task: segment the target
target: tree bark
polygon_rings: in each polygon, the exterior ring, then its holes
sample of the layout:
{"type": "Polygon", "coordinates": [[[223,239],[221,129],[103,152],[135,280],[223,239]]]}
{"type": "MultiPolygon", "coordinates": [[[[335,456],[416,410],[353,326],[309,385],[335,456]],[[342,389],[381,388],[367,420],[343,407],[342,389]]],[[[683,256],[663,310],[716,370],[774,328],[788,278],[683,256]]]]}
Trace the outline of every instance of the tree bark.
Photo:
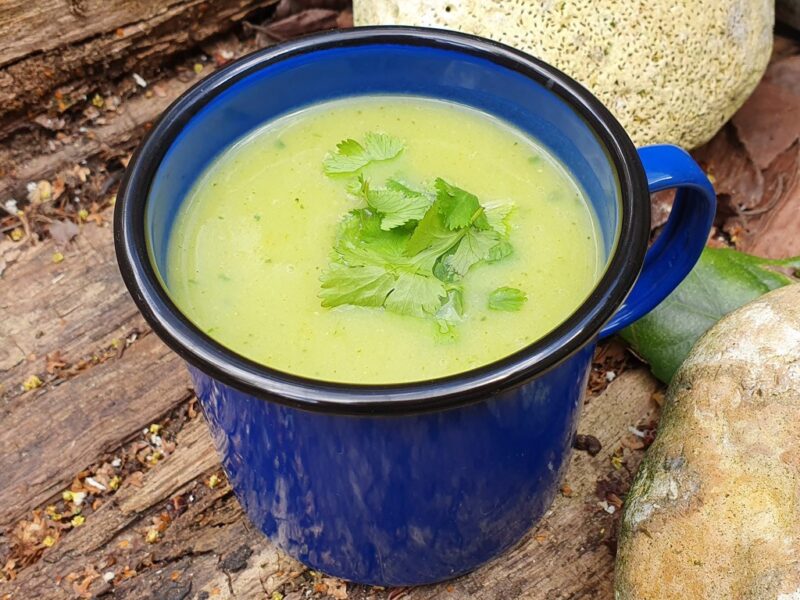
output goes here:
{"type": "Polygon", "coordinates": [[[6,0],[0,10],[0,40],[5,40],[0,49],[0,135],[7,134],[25,124],[30,116],[46,111],[58,114],[89,92],[124,74],[137,73],[143,77],[176,55],[216,35],[230,31],[242,20],[263,18],[265,10],[278,0],[170,0],[44,0],[33,2],[29,0],[6,0]]]}

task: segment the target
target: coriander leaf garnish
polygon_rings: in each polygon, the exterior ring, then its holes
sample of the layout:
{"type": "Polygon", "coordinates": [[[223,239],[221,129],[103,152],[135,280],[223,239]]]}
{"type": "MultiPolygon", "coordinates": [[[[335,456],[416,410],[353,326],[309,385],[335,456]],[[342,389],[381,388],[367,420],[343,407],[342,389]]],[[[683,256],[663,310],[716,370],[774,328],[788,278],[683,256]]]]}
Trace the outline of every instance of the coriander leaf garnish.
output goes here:
{"type": "MultiPolygon", "coordinates": [[[[512,253],[507,220],[514,206],[508,202],[481,203],[475,195],[440,178],[435,179],[433,190],[421,189],[396,178],[390,178],[377,187],[359,170],[371,162],[392,159],[405,149],[402,142],[385,134],[367,133],[363,144],[350,138],[340,142],[335,153],[325,157],[324,165],[326,174],[353,174],[346,184],[347,193],[366,204],[351,211],[340,221],[329,268],[323,273],[320,296],[324,307],[347,305],[384,308],[388,311],[435,320],[441,333],[450,333],[464,315],[463,279],[474,265],[480,262],[497,262],[512,253]]],[[[496,310],[518,310],[526,300],[525,293],[511,288],[500,288],[490,295],[489,306],[496,310]]]]}
{"type": "Polygon", "coordinates": [[[455,246],[447,252],[437,258],[432,268],[433,275],[439,279],[446,283],[453,283],[459,280],[462,277],[446,264],[448,260],[455,251],[455,246]]]}
{"type": "Polygon", "coordinates": [[[432,315],[439,309],[442,303],[442,298],[446,297],[446,291],[443,283],[434,277],[413,273],[400,272],[393,290],[386,299],[385,305],[386,309],[397,313],[422,317],[432,315]]]}
{"type": "Polygon", "coordinates": [[[357,178],[350,180],[345,187],[348,193],[358,197],[365,197],[369,186],[369,184],[363,174],[359,174],[357,178]]]}
{"type": "Polygon", "coordinates": [[[493,248],[499,244],[499,235],[494,231],[488,230],[480,230],[473,228],[469,228],[464,235],[458,244],[454,253],[445,258],[444,263],[445,267],[450,270],[463,277],[467,272],[471,266],[480,261],[488,259],[493,248]]]}
{"type": "Polygon", "coordinates": [[[501,202],[495,201],[493,202],[487,202],[483,204],[484,212],[490,228],[496,231],[501,235],[505,236],[509,234],[509,228],[507,218],[514,208],[514,204],[510,202],[501,202]]]}
{"type": "Polygon", "coordinates": [[[320,294],[323,307],[333,307],[346,304],[371,307],[379,307],[383,305],[394,284],[394,277],[383,268],[376,266],[359,266],[349,267],[341,264],[333,263],[321,277],[322,287],[320,294]]]}
{"type": "Polygon", "coordinates": [[[366,133],[364,145],[353,139],[349,138],[338,143],[336,152],[328,154],[323,161],[324,172],[328,175],[353,173],[374,161],[382,161],[391,159],[400,154],[404,148],[404,143],[400,140],[386,134],[372,133],[366,133]]]}
{"type": "Polygon", "coordinates": [[[504,258],[513,252],[513,246],[505,239],[501,239],[498,243],[490,249],[488,256],[484,259],[488,262],[496,262],[504,258]]]}
{"type": "Polygon", "coordinates": [[[389,178],[385,184],[386,188],[401,192],[408,196],[425,196],[429,195],[423,190],[417,189],[406,183],[394,178],[389,178]]]}
{"type": "Polygon", "coordinates": [[[370,132],[365,135],[365,148],[368,155],[372,161],[380,161],[392,159],[401,153],[404,148],[404,142],[387,134],[370,132]]]}
{"type": "Polygon", "coordinates": [[[429,205],[427,198],[420,196],[410,197],[398,191],[387,189],[369,190],[367,197],[367,201],[370,206],[383,215],[381,229],[388,230],[403,225],[412,220],[420,220],[425,214],[429,205]]]}
{"type": "Polygon", "coordinates": [[[439,210],[437,200],[428,210],[424,216],[418,223],[406,245],[406,254],[421,268],[432,270],[438,258],[457,244],[463,235],[463,231],[451,231],[446,228],[439,210]]]}
{"type": "Polygon", "coordinates": [[[334,246],[335,260],[351,265],[371,265],[384,266],[388,264],[404,264],[409,262],[405,254],[408,240],[410,236],[409,232],[395,231],[386,231],[381,229],[381,217],[369,209],[358,209],[350,212],[340,223],[336,242],[334,246]]]}
{"type": "Polygon", "coordinates": [[[447,228],[453,230],[467,227],[482,215],[483,210],[476,196],[460,188],[450,184],[438,177],[435,181],[435,186],[439,211],[447,228]]]}
{"type": "Polygon", "coordinates": [[[521,309],[523,305],[527,300],[527,295],[522,291],[518,289],[509,287],[500,287],[490,293],[489,298],[488,305],[490,309],[501,311],[517,311],[521,309]]]}
{"type": "Polygon", "coordinates": [[[324,160],[323,164],[325,173],[329,175],[333,174],[348,173],[355,172],[370,162],[370,159],[362,145],[355,140],[351,139],[347,139],[338,143],[336,152],[327,156],[324,160]]]}
{"type": "Polygon", "coordinates": [[[463,304],[463,291],[459,288],[452,288],[447,291],[447,298],[445,302],[441,307],[437,313],[437,318],[441,318],[450,321],[458,321],[462,319],[464,313],[463,304]]]}
{"type": "Polygon", "coordinates": [[[464,309],[463,308],[463,291],[459,288],[454,288],[447,291],[447,298],[435,315],[439,326],[440,333],[448,333],[453,329],[454,325],[463,320],[464,309]]]}
{"type": "Polygon", "coordinates": [[[410,221],[422,219],[431,203],[429,197],[406,186],[394,180],[389,181],[386,188],[372,188],[364,176],[360,175],[357,180],[348,186],[348,191],[363,198],[371,208],[382,215],[381,229],[388,230],[404,225],[410,221]]]}

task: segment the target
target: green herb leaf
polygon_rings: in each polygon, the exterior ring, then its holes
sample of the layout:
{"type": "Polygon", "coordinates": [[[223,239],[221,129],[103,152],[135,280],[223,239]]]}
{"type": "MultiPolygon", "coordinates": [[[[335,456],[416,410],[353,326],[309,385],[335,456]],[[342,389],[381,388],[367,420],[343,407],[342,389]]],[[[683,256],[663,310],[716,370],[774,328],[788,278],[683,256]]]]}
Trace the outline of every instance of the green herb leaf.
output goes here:
{"type": "Polygon", "coordinates": [[[404,148],[404,143],[400,140],[386,134],[369,132],[365,136],[365,149],[371,161],[381,161],[394,158],[402,152],[404,148]]]}
{"type": "Polygon", "coordinates": [[[483,203],[484,211],[489,227],[497,232],[501,235],[506,236],[509,234],[509,226],[507,220],[515,205],[511,202],[494,201],[483,203]]]}
{"type": "Polygon", "coordinates": [[[490,309],[501,311],[517,311],[521,309],[523,305],[527,300],[527,295],[519,289],[508,287],[500,287],[490,293],[488,305],[490,309]]]}
{"type": "Polygon", "coordinates": [[[402,231],[386,231],[381,228],[381,217],[369,209],[358,209],[350,212],[340,223],[336,242],[334,246],[335,260],[344,262],[352,266],[360,266],[371,265],[380,266],[406,264],[410,262],[405,253],[410,234],[402,231]]]}
{"type": "Polygon", "coordinates": [[[350,180],[347,184],[346,189],[349,194],[366,199],[369,187],[368,181],[363,174],[359,174],[356,178],[350,180]]]}
{"type": "Polygon", "coordinates": [[[442,333],[447,333],[463,316],[463,289],[454,285],[478,261],[498,261],[511,253],[512,247],[506,237],[508,231],[506,219],[514,205],[507,203],[492,203],[488,214],[474,195],[439,178],[435,182],[435,193],[430,193],[393,178],[388,179],[382,188],[374,188],[359,170],[371,162],[391,159],[403,151],[403,142],[384,134],[368,133],[363,144],[348,138],[337,145],[337,151],[324,159],[326,174],[358,174],[346,183],[346,192],[365,201],[368,208],[353,209],[340,223],[329,269],[322,275],[322,305],[328,307],[345,304],[378,307],[401,314],[435,319],[442,333]]]}
{"type": "Polygon", "coordinates": [[[338,143],[336,152],[327,156],[324,160],[323,164],[325,173],[329,175],[355,172],[370,162],[370,159],[363,146],[355,140],[351,139],[347,139],[338,143]]]}
{"type": "Polygon", "coordinates": [[[386,134],[366,133],[364,146],[354,139],[346,139],[338,143],[336,152],[329,154],[323,161],[324,172],[328,175],[332,175],[356,172],[371,162],[387,160],[396,157],[404,148],[403,142],[386,134]]]}
{"type": "Polygon", "coordinates": [[[485,260],[488,262],[496,262],[510,255],[513,251],[513,247],[506,239],[501,239],[496,245],[491,248],[485,260]]]}
{"type": "Polygon", "coordinates": [[[383,268],[375,266],[360,266],[350,267],[333,262],[321,277],[322,285],[320,295],[323,307],[333,307],[346,304],[371,307],[378,307],[383,305],[395,282],[394,277],[383,268]]]}
{"type": "Polygon", "coordinates": [[[421,317],[435,314],[442,304],[442,300],[446,295],[444,284],[436,278],[416,273],[401,272],[398,277],[393,290],[386,299],[385,304],[386,309],[400,314],[417,316],[421,317]]]}
{"type": "Polygon", "coordinates": [[[422,196],[431,197],[429,203],[430,204],[436,196],[428,194],[423,190],[417,189],[395,178],[391,178],[386,181],[385,187],[389,189],[401,192],[408,196],[422,196]]]}
{"type": "Polygon", "coordinates": [[[462,320],[464,312],[463,305],[463,290],[459,288],[452,288],[447,291],[447,297],[445,301],[437,312],[436,317],[451,322],[456,322],[462,320]]]}
{"type": "Polygon", "coordinates": [[[436,317],[440,333],[445,334],[451,332],[456,324],[463,320],[464,309],[463,308],[463,291],[459,288],[454,288],[447,291],[447,297],[445,301],[436,313],[436,317]]]}
{"type": "Polygon", "coordinates": [[[422,219],[431,204],[426,196],[413,191],[408,188],[402,188],[398,187],[381,189],[370,189],[365,181],[361,187],[367,202],[371,207],[383,215],[381,226],[386,231],[405,224],[410,221],[422,219]]]}
{"type": "Polygon", "coordinates": [[[483,215],[483,210],[476,196],[460,188],[451,185],[442,179],[438,177],[435,181],[435,188],[437,192],[437,200],[439,213],[441,214],[444,225],[450,230],[466,228],[483,215]]]}
{"type": "Polygon", "coordinates": [[[432,268],[433,275],[445,283],[453,283],[459,280],[462,277],[447,265],[447,261],[455,251],[455,247],[453,247],[444,254],[443,254],[436,259],[432,268]]]}
{"type": "Polygon", "coordinates": [[[706,248],[689,276],[659,305],[647,315],[621,332],[621,336],[628,342],[636,353],[649,363],[654,375],[663,381],[668,383],[699,337],[725,315],[771,290],[798,281],[793,277],[779,271],[800,269],[800,257],[783,260],[765,259],[728,249],[706,248]]]}
{"type": "Polygon", "coordinates": [[[480,230],[473,228],[469,228],[456,247],[455,252],[444,259],[445,267],[463,277],[472,266],[479,261],[488,259],[493,248],[497,246],[500,240],[496,232],[489,230],[480,230]]]}
{"type": "Polygon", "coordinates": [[[409,197],[400,192],[387,189],[371,191],[368,197],[368,204],[383,215],[381,225],[382,229],[387,230],[403,225],[412,220],[420,220],[425,214],[429,205],[428,200],[423,196],[409,197]]]}
{"type": "Polygon", "coordinates": [[[463,231],[450,231],[444,224],[443,220],[436,201],[429,209],[417,225],[406,246],[406,255],[410,257],[422,268],[432,269],[438,257],[445,253],[457,243],[463,235],[463,231]]]}

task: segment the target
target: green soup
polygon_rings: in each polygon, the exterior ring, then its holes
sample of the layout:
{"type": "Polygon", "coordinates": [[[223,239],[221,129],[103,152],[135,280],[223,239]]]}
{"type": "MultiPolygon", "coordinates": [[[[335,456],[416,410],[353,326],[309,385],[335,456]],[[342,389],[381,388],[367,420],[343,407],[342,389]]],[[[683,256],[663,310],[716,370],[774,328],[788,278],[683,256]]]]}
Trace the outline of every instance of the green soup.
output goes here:
{"type": "MultiPolygon", "coordinates": [[[[197,181],[182,204],[169,243],[167,287],[178,307],[203,331],[235,352],[275,369],[321,380],[355,383],[397,383],[424,380],[462,372],[495,361],[532,343],[564,321],[585,300],[601,269],[600,234],[585,195],[567,171],[533,139],[484,113],[459,105],[414,97],[368,97],[324,103],[271,122],[225,150],[197,181]],[[507,249],[501,261],[478,260],[456,283],[440,285],[459,288],[459,314],[452,323],[432,314],[401,314],[380,306],[323,306],[321,280],[330,275],[332,251],[346,215],[365,203],[358,196],[358,174],[374,186],[394,178],[420,190],[432,190],[440,179],[476,196],[484,207],[500,202],[512,208],[503,223],[507,249]],[[375,161],[348,174],[326,174],[323,162],[343,139],[361,140],[375,131],[403,142],[403,150],[390,160],[375,161]],[[512,288],[525,301],[489,307],[499,288],[512,288]]],[[[493,234],[477,211],[472,217],[476,235],[493,234]]],[[[392,231],[411,231],[417,221],[412,220],[392,231]]]]}

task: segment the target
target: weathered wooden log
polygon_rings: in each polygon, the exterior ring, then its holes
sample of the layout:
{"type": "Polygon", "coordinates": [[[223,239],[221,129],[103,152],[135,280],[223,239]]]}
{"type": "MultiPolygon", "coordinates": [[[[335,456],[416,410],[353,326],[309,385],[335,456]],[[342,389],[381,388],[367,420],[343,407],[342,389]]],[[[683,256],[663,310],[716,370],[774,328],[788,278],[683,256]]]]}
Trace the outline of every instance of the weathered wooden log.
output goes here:
{"type": "Polygon", "coordinates": [[[130,2],[126,0],[45,0],[34,2],[27,0],[6,0],[0,10],[0,99],[0,135],[24,124],[26,115],[47,108],[54,112],[64,109],[91,90],[121,75],[136,72],[142,76],[168,62],[170,57],[196,46],[211,37],[231,30],[241,21],[251,19],[260,20],[277,0],[172,0],[168,2],[153,0],[130,2]]]}

